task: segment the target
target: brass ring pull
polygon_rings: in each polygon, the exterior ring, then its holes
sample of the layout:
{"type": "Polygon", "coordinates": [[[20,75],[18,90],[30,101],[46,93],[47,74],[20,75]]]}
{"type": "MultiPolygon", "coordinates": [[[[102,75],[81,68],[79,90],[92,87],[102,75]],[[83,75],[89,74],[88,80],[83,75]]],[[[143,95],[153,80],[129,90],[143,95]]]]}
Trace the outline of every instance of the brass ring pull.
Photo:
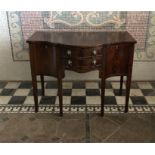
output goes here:
{"type": "Polygon", "coordinates": [[[71,51],[69,50],[67,50],[67,55],[70,56],[71,55],[71,51]]]}
{"type": "Polygon", "coordinates": [[[93,54],[96,55],[97,53],[97,51],[95,50],[93,50],[93,54]]]}
{"type": "Polygon", "coordinates": [[[96,60],[93,60],[93,62],[92,62],[95,66],[96,64],[96,60]]]}
{"type": "Polygon", "coordinates": [[[72,61],[70,60],[68,60],[68,65],[72,65],[72,61]]]}

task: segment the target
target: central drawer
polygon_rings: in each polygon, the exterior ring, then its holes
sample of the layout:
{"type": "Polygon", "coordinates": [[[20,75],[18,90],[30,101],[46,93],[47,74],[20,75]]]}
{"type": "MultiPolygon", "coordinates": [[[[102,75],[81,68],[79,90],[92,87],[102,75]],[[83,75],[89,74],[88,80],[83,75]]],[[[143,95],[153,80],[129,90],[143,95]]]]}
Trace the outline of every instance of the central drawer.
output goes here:
{"type": "Polygon", "coordinates": [[[97,68],[101,67],[102,63],[102,57],[100,56],[96,56],[98,57],[84,58],[67,58],[65,59],[65,63],[66,69],[75,70],[73,71],[81,72],[85,72],[89,71],[93,69],[97,69],[97,68]]]}
{"type": "Polygon", "coordinates": [[[102,66],[102,47],[97,47],[93,48],[89,47],[69,47],[65,48],[62,48],[63,54],[63,58],[65,66],[65,68],[71,70],[82,73],[97,69],[102,66]]]}
{"type": "Polygon", "coordinates": [[[71,58],[69,57],[74,58],[91,58],[97,56],[102,56],[102,49],[101,47],[91,48],[90,47],[86,48],[77,48],[69,47],[71,48],[66,48],[64,51],[64,57],[67,58],[71,58]]]}

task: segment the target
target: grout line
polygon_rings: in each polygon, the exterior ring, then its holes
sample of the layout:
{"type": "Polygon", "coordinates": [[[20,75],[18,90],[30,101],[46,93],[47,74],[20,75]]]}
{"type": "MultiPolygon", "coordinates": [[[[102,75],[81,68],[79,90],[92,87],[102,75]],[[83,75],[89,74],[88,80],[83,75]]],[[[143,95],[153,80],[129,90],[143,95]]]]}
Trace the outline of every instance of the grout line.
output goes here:
{"type": "Polygon", "coordinates": [[[129,119],[122,124],[115,130],[103,140],[103,142],[107,142],[105,141],[107,140],[111,137],[124,126],[130,119],[129,119]]]}
{"type": "Polygon", "coordinates": [[[120,126],[120,124],[107,117],[105,116],[106,119],[110,121],[119,126],[120,126]]]}
{"type": "Polygon", "coordinates": [[[121,126],[120,126],[115,130],[102,141],[102,142],[106,142],[106,140],[107,140],[118,131],[120,130],[121,126]]]}
{"type": "Polygon", "coordinates": [[[86,130],[85,141],[86,143],[90,143],[90,123],[89,122],[90,118],[88,113],[86,113],[86,117],[85,124],[86,130]]]}

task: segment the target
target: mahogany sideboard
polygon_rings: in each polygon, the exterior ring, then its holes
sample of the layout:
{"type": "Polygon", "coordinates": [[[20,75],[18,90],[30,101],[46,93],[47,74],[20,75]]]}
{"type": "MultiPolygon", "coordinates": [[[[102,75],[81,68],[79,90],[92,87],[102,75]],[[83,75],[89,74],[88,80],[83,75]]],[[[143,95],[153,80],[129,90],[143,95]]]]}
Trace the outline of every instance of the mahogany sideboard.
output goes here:
{"type": "Polygon", "coordinates": [[[110,77],[116,76],[120,76],[120,94],[122,94],[122,90],[123,76],[127,76],[126,83],[126,91],[125,108],[125,112],[128,112],[128,104],[130,92],[130,88],[132,71],[134,51],[134,46],[136,41],[127,31],[123,31],[89,32],[63,32],[41,31],[36,31],[27,41],[29,44],[30,61],[32,78],[33,90],[35,106],[35,112],[38,112],[38,107],[37,84],[37,75],[40,75],[41,80],[42,92],[43,97],[44,95],[44,76],[52,76],[58,78],[58,91],[60,112],[60,116],[64,115],[63,114],[63,99],[62,84],[62,80],[65,76],[65,69],[74,71],[79,73],[83,73],[95,70],[99,70],[99,77],[101,80],[101,116],[105,115],[104,114],[104,107],[105,85],[105,80],[110,77]]]}

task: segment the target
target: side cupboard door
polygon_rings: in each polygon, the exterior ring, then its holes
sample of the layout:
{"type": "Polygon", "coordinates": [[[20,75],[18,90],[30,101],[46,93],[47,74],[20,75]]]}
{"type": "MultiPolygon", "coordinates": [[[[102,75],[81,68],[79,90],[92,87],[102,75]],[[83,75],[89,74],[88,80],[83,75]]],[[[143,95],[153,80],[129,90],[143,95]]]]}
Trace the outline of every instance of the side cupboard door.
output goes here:
{"type": "Polygon", "coordinates": [[[54,49],[52,45],[49,45],[41,43],[33,43],[29,44],[30,49],[30,53],[31,69],[36,75],[49,75],[57,77],[57,64],[58,56],[56,50],[52,50],[54,49]]]}
{"type": "Polygon", "coordinates": [[[133,62],[134,44],[129,44],[125,43],[127,44],[121,44],[106,46],[108,47],[104,48],[104,66],[103,68],[105,69],[104,73],[106,77],[114,76],[127,75],[131,72],[133,62]]]}

